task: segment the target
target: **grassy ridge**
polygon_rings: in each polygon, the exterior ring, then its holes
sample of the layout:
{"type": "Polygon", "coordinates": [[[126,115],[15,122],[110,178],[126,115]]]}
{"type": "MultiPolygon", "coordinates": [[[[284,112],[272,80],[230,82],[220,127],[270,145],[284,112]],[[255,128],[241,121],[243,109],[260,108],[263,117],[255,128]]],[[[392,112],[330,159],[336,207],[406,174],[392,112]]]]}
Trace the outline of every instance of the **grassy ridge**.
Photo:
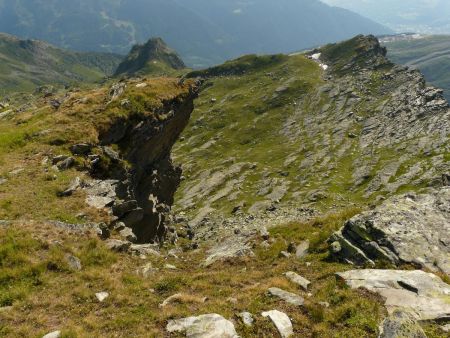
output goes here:
{"type": "Polygon", "coordinates": [[[19,91],[33,91],[37,86],[44,85],[73,85],[96,82],[112,74],[123,57],[115,54],[97,53],[81,53],[60,49],[39,41],[23,40],[4,34],[0,34],[0,84],[1,90],[0,95],[7,93],[19,91]]]}

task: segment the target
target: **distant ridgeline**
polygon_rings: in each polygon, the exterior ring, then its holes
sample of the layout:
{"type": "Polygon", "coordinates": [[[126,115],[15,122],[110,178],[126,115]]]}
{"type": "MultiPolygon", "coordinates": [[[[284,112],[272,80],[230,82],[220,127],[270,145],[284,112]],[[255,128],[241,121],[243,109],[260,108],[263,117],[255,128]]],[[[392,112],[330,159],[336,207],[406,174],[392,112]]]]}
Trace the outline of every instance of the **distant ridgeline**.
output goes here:
{"type": "Polygon", "coordinates": [[[189,67],[199,68],[220,63],[226,60],[250,53],[286,53],[353,37],[357,34],[387,34],[392,33],[389,29],[368,19],[347,10],[331,7],[318,0],[293,1],[289,0],[260,0],[256,1],[242,0],[125,0],[119,1],[111,0],[93,1],[89,0],[25,1],[0,0],[0,31],[27,38],[35,38],[44,40],[61,47],[77,50],[111,52],[126,54],[134,44],[144,42],[151,36],[160,36],[179,52],[189,67]]]}
{"type": "Polygon", "coordinates": [[[447,99],[450,99],[450,35],[425,35],[410,34],[387,37],[382,39],[383,44],[388,48],[388,57],[394,62],[418,69],[423,73],[427,81],[436,86],[443,89],[447,99]]]}
{"type": "Polygon", "coordinates": [[[77,52],[55,47],[45,42],[36,40],[23,40],[7,34],[0,34],[0,95],[15,92],[31,92],[42,86],[51,86],[58,87],[78,85],[83,86],[97,82],[112,76],[127,76],[143,74],[153,76],[178,76],[187,68],[176,52],[168,47],[162,39],[158,38],[150,39],[146,44],[134,46],[126,57],[117,54],[90,52],[77,52]]]}
{"type": "Polygon", "coordinates": [[[2,91],[6,92],[34,90],[37,86],[53,84],[54,85],[70,85],[82,83],[92,83],[112,74],[122,59],[122,56],[108,53],[78,52],[60,49],[45,42],[34,40],[22,40],[16,37],[5,34],[0,34],[0,87],[2,91]]]}

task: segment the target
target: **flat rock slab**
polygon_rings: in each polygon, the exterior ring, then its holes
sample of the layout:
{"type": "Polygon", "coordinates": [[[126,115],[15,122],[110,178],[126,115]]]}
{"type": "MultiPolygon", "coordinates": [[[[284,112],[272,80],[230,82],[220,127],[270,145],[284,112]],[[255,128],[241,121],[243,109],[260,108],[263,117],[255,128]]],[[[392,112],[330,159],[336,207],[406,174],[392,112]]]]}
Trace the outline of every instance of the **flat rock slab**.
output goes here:
{"type": "Polygon", "coordinates": [[[291,322],[288,316],[284,313],[277,310],[270,310],[272,311],[263,312],[262,315],[264,317],[269,317],[275,325],[280,334],[282,338],[287,338],[293,335],[293,327],[291,322]]]}
{"type": "Polygon", "coordinates": [[[285,291],[281,289],[273,287],[268,290],[269,294],[272,296],[278,297],[279,298],[290,304],[297,306],[302,306],[304,302],[303,298],[293,293],[285,291]]]}
{"type": "Polygon", "coordinates": [[[348,220],[342,229],[333,235],[330,239],[332,253],[339,259],[359,265],[368,264],[374,264],[374,260],[382,260],[397,264],[404,262],[417,264],[433,271],[441,271],[450,276],[450,187],[444,187],[436,191],[420,195],[410,194],[391,198],[375,209],[363,213],[348,220]]]}
{"type": "Polygon", "coordinates": [[[416,320],[441,320],[450,319],[450,286],[433,274],[424,272],[419,270],[412,271],[392,270],[383,270],[368,269],[364,270],[355,270],[339,273],[336,275],[344,280],[352,288],[364,288],[379,294],[385,299],[385,305],[389,313],[393,313],[396,310],[401,310],[412,314],[416,320]]]}
{"type": "Polygon", "coordinates": [[[185,333],[186,337],[191,338],[215,338],[219,337],[224,338],[239,338],[232,322],[229,321],[217,314],[208,314],[195,317],[189,317],[181,319],[169,321],[166,330],[170,333],[178,332],[181,333],[185,333]]]}
{"type": "Polygon", "coordinates": [[[285,274],[286,278],[290,280],[292,282],[298,285],[304,289],[306,292],[308,288],[308,287],[311,283],[310,281],[301,276],[294,272],[290,271],[286,273],[285,274]]]}

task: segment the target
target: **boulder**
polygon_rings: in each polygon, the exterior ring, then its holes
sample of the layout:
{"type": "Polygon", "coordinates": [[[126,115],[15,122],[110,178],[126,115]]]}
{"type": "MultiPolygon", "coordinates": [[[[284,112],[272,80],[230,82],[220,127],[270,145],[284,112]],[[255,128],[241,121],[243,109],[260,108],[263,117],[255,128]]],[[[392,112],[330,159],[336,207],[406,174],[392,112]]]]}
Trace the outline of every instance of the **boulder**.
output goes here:
{"type": "Polygon", "coordinates": [[[252,327],[254,322],[253,316],[251,313],[247,312],[242,312],[238,314],[238,316],[241,320],[243,324],[249,327],[252,327]]]}
{"type": "Polygon", "coordinates": [[[341,260],[359,265],[369,264],[374,265],[376,260],[386,261],[398,265],[404,262],[414,264],[435,271],[440,271],[450,275],[450,187],[444,187],[439,190],[420,195],[410,194],[386,200],[383,204],[376,208],[358,215],[347,221],[342,229],[331,236],[330,240],[332,255],[341,260]]]}
{"type": "Polygon", "coordinates": [[[309,240],[308,240],[301,242],[296,248],[295,254],[297,258],[301,258],[305,257],[308,253],[310,243],[309,240]]]}
{"type": "Polygon", "coordinates": [[[52,332],[47,334],[42,337],[43,338],[60,338],[62,336],[61,331],[54,331],[52,332]]]}
{"type": "Polygon", "coordinates": [[[440,329],[445,332],[448,333],[450,333],[450,324],[446,324],[446,325],[441,326],[440,329]]]}
{"type": "Polygon", "coordinates": [[[127,252],[131,245],[131,243],[127,241],[123,241],[114,239],[110,239],[106,241],[105,244],[110,250],[118,252],[127,252]]]}
{"type": "Polygon", "coordinates": [[[95,294],[96,297],[99,302],[103,302],[105,300],[109,297],[109,293],[107,292],[100,292],[95,294]]]}
{"type": "Polygon", "coordinates": [[[136,255],[141,255],[158,257],[162,256],[158,250],[158,246],[154,244],[131,244],[130,248],[129,248],[131,252],[132,253],[136,255]]]}
{"type": "Polygon", "coordinates": [[[304,302],[303,298],[293,293],[285,291],[281,289],[275,287],[268,289],[269,295],[277,297],[290,304],[297,306],[302,306],[304,302]]]}
{"type": "Polygon", "coordinates": [[[126,227],[119,231],[120,236],[127,241],[128,241],[133,243],[137,241],[137,237],[136,236],[131,228],[126,227]]]}
{"type": "Polygon", "coordinates": [[[218,337],[225,338],[238,338],[237,332],[235,330],[233,323],[229,321],[217,314],[207,314],[205,315],[201,315],[197,317],[189,317],[181,319],[169,321],[166,328],[169,333],[175,333],[173,332],[184,333],[187,338],[214,338],[218,337]]]}
{"type": "Polygon", "coordinates": [[[394,311],[389,317],[384,320],[380,327],[380,333],[379,338],[400,338],[404,337],[413,338],[428,338],[421,327],[413,317],[412,315],[406,312],[398,311],[394,311]]]}
{"type": "Polygon", "coordinates": [[[204,266],[209,266],[218,261],[222,261],[228,259],[238,258],[239,257],[254,256],[247,238],[243,237],[233,237],[223,241],[219,244],[212,248],[208,252],[208,256],[205,261],[204,266]]]}
{"type": "Polygon", "coordinates": [[[397,270],[384,270],[367,269],[363,270],[353,270],[336,274],[352,288],[364,288],[368,290],[380,294],[385,300],[385,305],[389,313],[393,314],[395,310],[401,310],[410,313],[415,320],[446,320],[450,319],[450,286],[444,282],[438,277],[431,273],[427,273],[420,270],[409,271],[397,270]]]}
{"type": "Polygon", "coordinates": [[[298,285],[304,289],[306,292],[308,288],[308,287],[311,283],[310,281],[306,279],[294,272],[290,271],[286,273],[285,272],[285,276],[292,282],[298,285]]]}
{"type": "Polygon", "coordinates": [[[81,181],[80,177],[76,177],[76,178],[72,180],[69,186],[63,191],[58,194],[58,196],[63,197],[71,196],[76,190],[82,187],[82,179],[81,181]]]}
{"type": "Polygon", "coordinates": [[[72,255],[68,254],[67,256],[66,254],[66,260],[69,266],[72,270],[76,270],[78,271],[82,269],[82,265],[80,259],[72,255]]]}
{"type": "Polygon", "coordinates": [[[277,310],[270,310],[272,311],[263,312],[262,315],[264,317],[269,317],[275,325],[277,328],[282,338],[287,338],[293,335],[293,327],[291,321],[288,316],[284,313],[277,310]]]}
{"type": "Polygon", "coordinates": [[[73,157],[69,157],[64,160],[57,163],[56,166],[58,170],[63,171],[68,169],[72,167],[75,163],[75,161],[73,157]]]}

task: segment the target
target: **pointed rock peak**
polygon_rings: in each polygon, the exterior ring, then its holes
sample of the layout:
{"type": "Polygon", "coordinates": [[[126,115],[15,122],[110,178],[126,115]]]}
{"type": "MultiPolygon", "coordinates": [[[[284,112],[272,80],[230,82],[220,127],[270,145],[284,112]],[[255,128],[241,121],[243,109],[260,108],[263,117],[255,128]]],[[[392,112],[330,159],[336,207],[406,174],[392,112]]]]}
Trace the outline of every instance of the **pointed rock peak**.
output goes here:
{"type": "Polygon", "coordinates": [[[129,75],[138,74],[153,74],[158,75],[167,74],[174,70],[178,70],[186,68],[185,64],[177,53],[172,49],[160,38],[152,38],[145,43],[145,44],[133,46],[130,52],[124,60],[118,67],[115,74],[116,76],[125,74],[129,75]]]}
{"type": "Polygon", "coordinates": [[[372,69],[383,67],[389,67],[394,65],[386,58],[387,51],[386,48],[381,46],[377,38],[372,35],[359,35],[351,39],[343,42],[327,45],[317,50],[313,51],[313,54],[319,52],[321,53],[321,59],[325,61],[327,65],[331,65],[334,72],[340,75],[344,75],[350,72],[358,71],[365,68],[372,69]]]}

